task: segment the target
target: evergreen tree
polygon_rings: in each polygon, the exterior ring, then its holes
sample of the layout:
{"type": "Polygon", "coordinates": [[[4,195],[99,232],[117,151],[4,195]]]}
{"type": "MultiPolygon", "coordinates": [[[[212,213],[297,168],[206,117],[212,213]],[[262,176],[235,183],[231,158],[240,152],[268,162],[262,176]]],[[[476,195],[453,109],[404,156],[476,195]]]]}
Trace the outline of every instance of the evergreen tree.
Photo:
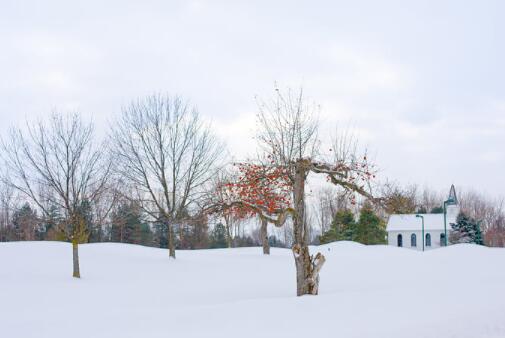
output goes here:
{"type": "Polygon", "coordinates": [[[363,244],[386,244],[386,235],[385,222],[376,215],[372,208],[370,204],[365,204],[361,210],[359,220],[357,224],[355,233],[354,234],[355,238],[352,240],[359,242],[363,244]]]}
{"type": "Polygon", "coordinates": [[[60,209],[56,205],[52,205],[47,208],[48,214],[44,217],[39,236],[41,240],[53,240],[57,239],[56,233],[58,224],[63,220],[60,209]]]}
{"type": "Polygon", "coordinates": [[[226,248],[227,246],[227,234],[225,226],[221,223],[217,223],[212,230],[210,237],[210,248],[226,248]]]}
{"type": "Polygon", "coordinates": [[[268,238],[269,246],[272,247],[285,247],[284,243],[283,243],[274,235],[270,235],[268,238]]]}
{"type": "Polygon", "coordinates": [[[153,223],[153,228],[154,232],[153,235],[153,244],[156,246],[160,248],[168,248],[168,231],[167,226],[165,221],[164,223],[160,215],[160,217],[153,223]]]}
{"type": "Polygon", "coordinates": [[[233,247],[252,247],[261,245],[260,243],[256,241],[250,236],[243,236],[241,237],[235,237],[233,241],[233,247]]]}
{"type": "Polygon", "coordinates": [[[444,211],[443,207],[438,206],[440,207],[435,207],[431,209],[430,213],[435,214],[442,214],[444,211]]]}
{"type": "Polygon", "coordinates": [[[365,204],[361,210],[358,222],[355,222],[353,213],[348,210],[344,210],[337,212],[333,222],[331,228],[320,237],[320,243],[323,244],[339,240],[355,241],[364,244],[385,244],[386,233],[385,224],[374,212],[370,204],[365,204]]]}
{"type": "Polygon", "coordinates": [[[153,240],[153,232],[149,224],[144,222],[143,222],[139,224],[140,230],[140,234],[138,240],[138,244],[139,244],[147,246],[151,245],[151,244],[153,240]]]}
{"type": "Polygon", "coordinates": [[[78,207],[76,211],[80,214],[84,223],[88,236],[87,241],[91,243],[94,242],[101,242],[103,236],[103,232],[100,224],[95,224],[93,221],[93,212],[91,204],[88,199],[83,199],[78,207]]]}
{"type": "Polygon", "coordinates": [[[331,225],[330,229],[320,236],[320,243],[323,244],[328,243],[339,240],[347,240],[351,241],[354,240],[355,225],[354,214],[349,210],[339,210],[335,215],[331,225]]]}
{"type": "Polygon", "coordinates": [[[457,218],[456,223],[451,224],[452,230],[449,239],[451,243],[472,243],[476,244],[483,245],[483,238],[479,222],[472,218],[461,212],[457,218]]]}
{"type": "Polygon", "coordinates": [[[419,214],[427,214],[427,210],[425,206],[420,206],[422,207],[419,207],[416,213],[419,214]]]}
{"type": "Polygon", "coordinates": [[[124,202],[112,213],[111,237],[111,241],[134,244],[149,244],[152,240],[151,228],[143,220],[140,207],[135,203],[124,202]]]}

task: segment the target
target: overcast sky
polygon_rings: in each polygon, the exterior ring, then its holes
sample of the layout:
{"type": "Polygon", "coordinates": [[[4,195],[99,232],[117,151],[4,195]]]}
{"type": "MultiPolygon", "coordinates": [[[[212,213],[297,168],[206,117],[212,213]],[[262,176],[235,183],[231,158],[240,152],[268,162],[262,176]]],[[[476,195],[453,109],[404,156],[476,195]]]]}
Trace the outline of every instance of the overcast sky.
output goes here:
{"type": "Polygon", "coordinates": [[[228,141],[231,152],[240,157],[253,147],[254,114],[256,110],[255,95],[267,96],[272,94],[275,81],[282,87],[304,87],[306,94],[322,106],[321,118],[324,128],[331,129],[336,125],[353,127],[374,155],[382,176],[404,183],[416,183],[448,191],[450,184],[486,192],[493,196],[505,196],[505,157],[503,149],[505,142],[505,1],[487,1],[402,1],[167,1],[38,1],[0,0],[0,133],[4,136],[10,125],[46,115],[55,109],[59,111],[78,110],[95,121],[101,134],[107,130],[107,122],[120,112],[121,107],[136,97],[156,92],[182,95],[196,105],[202,114],[213,121],[217,133],[228,141]]]}

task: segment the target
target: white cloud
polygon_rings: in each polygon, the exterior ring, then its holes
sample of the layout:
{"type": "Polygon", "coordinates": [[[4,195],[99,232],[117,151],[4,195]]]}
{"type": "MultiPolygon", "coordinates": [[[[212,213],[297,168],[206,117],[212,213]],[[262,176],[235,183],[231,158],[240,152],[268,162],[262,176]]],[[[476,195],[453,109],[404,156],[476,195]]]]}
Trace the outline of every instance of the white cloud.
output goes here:
{"type": "Polygon", "coordinates": [[[499,39],[505,32],[505,25],[500,15],[505,10],[503,1],[489,1],[469,3],[429,1],[421,2],[372,1],[297,3],[290,1],[148,1],[144,2],[122,1],[103,2],[95,0],[80,3],[52,0],[43,3],[7,1],[0,14],[0,117],[3,122],[0,132],[28,117],[45,115],[53,109],[78,109],[89,116],[104,130],[107,121],[120,111],[120,107],[136,97],[157,91],[183,95],[196,104],[202,114],[214,121],[215,130],[230,143],[231,150],[239,156],[253,148],[254,95],[270,95],[274,81],[291,86],[303,85],[308,96],[321,104],[322,136],[328,136],[336,125],[353,129],[376,156],[383,173],[401,181],[426,183],[442,189],[452,181],[501,194],[505,189],[500,170],[505,166],[501,145],[505,143],[505,87],[504,46],[499,39]]]}

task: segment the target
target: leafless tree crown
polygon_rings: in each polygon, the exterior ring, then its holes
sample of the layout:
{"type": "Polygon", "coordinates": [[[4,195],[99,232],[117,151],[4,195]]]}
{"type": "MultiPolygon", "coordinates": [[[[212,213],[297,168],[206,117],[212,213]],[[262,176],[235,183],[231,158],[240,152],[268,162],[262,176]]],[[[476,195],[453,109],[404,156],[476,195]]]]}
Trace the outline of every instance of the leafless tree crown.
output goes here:
{"type": "Polygon", "coordinates": [[[113,135],[117,171],[123,180],[131,184],[137,192],[144,208],[152,214],[161,214],[168,219],[174,221],[180,217],[192,203],[198,201],[211,179],[215,176],[223,151],[222,145],[212,133],[209,125],[203,122],[196,110],[179,97],[153,95],[133,102],[122,110],[122,116],[115,127],[113,135]]]}
{"type": "Polygon", "coordinates": [[[296,92],[289,89],[284,92],[276,87],[274,97],[268,101],[257,99],[259,110],[257,117],[258,129],[257,139],[262,150],[272,157],[273,160],[279,165],[283,165],[292,164],[295,160],[307,157],[313,158],[317,152],[318,140],[317,135],[318,125],[319,105],[308,103],[304,96],[303,89],[296,92]]]}
{"type": "Polygon", "coordinates": [[[4,180],[31,200],[46,214],[48,205],[56,206],[65,211],[67,217],[71,217],[82,201],[86,200],[92,203],[101,197],[104,192],[110,176],[110,164],[107,159],[107,153],[105,145],[97,146],[93,143],[93,127],[91,123],[84,123],[77,114],[62,115],[54,113],[48,123],[39,122],[32,125],[27,125],[26,130],[15,128],[11,130],[10,137],[2,142],[3,157],[7,172],[4,180]]]}

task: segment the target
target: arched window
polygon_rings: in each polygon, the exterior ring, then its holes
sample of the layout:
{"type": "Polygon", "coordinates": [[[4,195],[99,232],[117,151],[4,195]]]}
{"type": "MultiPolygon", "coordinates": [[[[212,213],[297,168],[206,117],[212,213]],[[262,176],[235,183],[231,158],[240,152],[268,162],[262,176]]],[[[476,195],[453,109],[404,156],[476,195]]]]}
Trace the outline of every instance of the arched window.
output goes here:
{"type": "Polygon", "coordinates": [[[403,246],[402,239],[402,234],[398,234],[397,239],[397,245],[398,247],[402,247],[403,246]]]}
{"type": "Polygon", "coordinates": [[[412,233],[414,234],[411,234],[411,247],[416,247],[417,245],[417,241],[416,234],[412,233]]]}
{"type": "Polygon", "coordinates": [[[442,233],[440,235],[440,246],[445,246],[446,242],[445,244],[445,235],[446,234],[442,233]]]}
{"type": "Polygon", "coordinates": [[[427,247],[431,246],[431,236],[428,232],[426,235],[426,245],[427,247]]]}

